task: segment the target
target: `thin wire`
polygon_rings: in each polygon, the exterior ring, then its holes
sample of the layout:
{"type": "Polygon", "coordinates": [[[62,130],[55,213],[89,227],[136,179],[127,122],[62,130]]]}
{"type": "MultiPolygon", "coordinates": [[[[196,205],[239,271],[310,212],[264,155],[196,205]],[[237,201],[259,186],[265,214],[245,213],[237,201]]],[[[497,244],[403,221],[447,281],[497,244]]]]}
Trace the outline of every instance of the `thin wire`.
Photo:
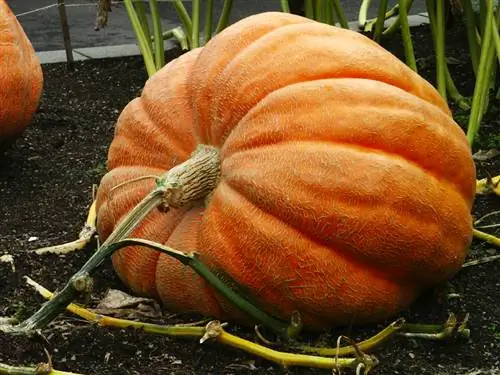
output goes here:
{"type": "MultiPolygon", "coordinates": [[[[42,11],[55,7],[59,6],[61,4],[56,3],[50,5],[24,12],[16,15],[16,17],[18,17],[42,11]]],[[[97,4],[95,3],[79,3],[75,4],[65,4],[65,7],[73,7],[92,6],[97,6],[97,4]]]]}
{"type": "MultiPolygon", "coordinates": [[[[19,17],[42,11],[55,7],[59,6],[61,4],[56,3],[50,5],[28,11],[16,15],[14,16],[19,17]]],[[[69,4],[65,4],[65,7],[72,7],[93,6],[97,6],[97,5],[96,1],[92,3],[85,3],[69,4]]],[[[165,2],[172,2],[172,0],[158,0],[156,1],[160,3],[165,2]]],[[[147,0],[142,0],[140,1],[144,2],[147,0]]],[[[139,0],[134,0],[137,1],[139,0]]]]}
{"type": "Polygon", "coordinates": [[[14,16],[18,17],[26,15],[37,12],[51,8],[55,6],[57,6],[57,4],[53,4],[40,8],[31,10],[23,13],[17,14],[14,16]]]}

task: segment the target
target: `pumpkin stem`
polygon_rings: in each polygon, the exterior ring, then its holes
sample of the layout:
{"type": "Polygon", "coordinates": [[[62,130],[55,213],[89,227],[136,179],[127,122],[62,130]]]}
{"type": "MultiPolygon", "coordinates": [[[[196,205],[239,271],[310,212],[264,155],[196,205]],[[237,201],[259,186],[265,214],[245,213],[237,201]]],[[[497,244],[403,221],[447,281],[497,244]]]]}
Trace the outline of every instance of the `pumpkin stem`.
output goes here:
{"type": "Polygon", "coordinates": [[[203,145],[199,145],[190,158],[184,162],[171,169],[167,173],[158,183],[159,188],[164,191],[161,204],[162,208],[180,208],[191,202],[206,198],[215,188],[219,182],[220,174],[220,153],[218,149],[212,146],[203,145]]]}
{"type": "Polygon", "coordinates": [[[131,210],[103,243],[101,247],[94,253],[78,272],[73,275],[62,290],[50,301],[44,305],[29,318],[15,326],[7,327],[0,326],[0,329],[15,332],[29,333],[45,326],[58,316],[81,292],[78,287],[80,279],[90,277],[117,248],[111,245],[127,237],[142,220],[155,208],[160,206],[173,207],[180,207],[193,201],[207,197],[217,185],[220,173],[220,160],[219,151],[211,146],[200,145],[189,159],[168,171],[164,176],[158,179],[156,188],[152,191],[137,205],[131,210]]]}

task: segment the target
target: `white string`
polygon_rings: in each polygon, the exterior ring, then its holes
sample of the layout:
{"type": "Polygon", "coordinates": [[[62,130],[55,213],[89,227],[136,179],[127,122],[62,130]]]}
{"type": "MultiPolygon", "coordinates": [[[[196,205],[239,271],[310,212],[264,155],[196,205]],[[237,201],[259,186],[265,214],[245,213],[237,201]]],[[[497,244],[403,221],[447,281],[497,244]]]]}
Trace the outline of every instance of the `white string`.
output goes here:
{"type": "Polygon", "coordinates": [[[37,12],[51,8],[55,6],[57,6],[57,4],[53,4],[41,8],[35,9],[22,13],[16,15],[16,17],[18,17],[33,13],[37,12]]]}
{"type": "MultiPolygon", "coordinates": [[[[57,4],[52,4],[47,6],[35,9],[25,12],[16,15],[16,17],[18,17],[46,10],[50,8],[59,6],[59,4],[55,3],[57,4]]],[[[65,7],[73,7],[92,6],[97,6],[97,4],[95,3],[81,3],[77,4],[65,4],[65,7]]]]}
{"type": "MultiPolygon", "coordinates": [[[[59,6],[58,2],[57,4],[53,4],[21,13],[16,15],[16,17],[19,17],[30,14],[46,10],[50,8],[59,6]]],[[[71,7],[92,6],[97,6],[97,3],[93,2],[95,3],[89,3],[69,4],[65,4],[65,7],[71,7]]],[[[156,1],[160,3],[163,2],[172,2],[172,0],[158,0],[156,1]]],[[[146,0],[142,0],[143,3],[146,0]]]]}

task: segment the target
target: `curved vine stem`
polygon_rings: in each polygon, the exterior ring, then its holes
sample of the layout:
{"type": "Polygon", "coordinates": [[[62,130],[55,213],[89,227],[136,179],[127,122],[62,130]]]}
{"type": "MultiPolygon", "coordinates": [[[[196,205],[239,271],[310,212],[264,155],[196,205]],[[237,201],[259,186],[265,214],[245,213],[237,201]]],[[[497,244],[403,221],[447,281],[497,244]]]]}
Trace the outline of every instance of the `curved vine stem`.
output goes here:
{"type": "Polygon", "coordinates": [[[473,145],[475,137],[479,130],[482,119],[487,106],[487,102],[490,85],[490,80],[493,72],[494,64],[495,50],[493,38],[493,24],[500,19],[495,20],[493,6],[493,0],[486,0],[486,23],[482,41],[478,69],[478,73],[476,81],[467,131],[467,137],[470,145],[473,145]]]}
{"type": "Polygon", "coordinates": [[[280,0],[280,3],[281,11],[285,13],[291,13],[291,12],[288,0],[280,0]]]}
{"type": "Polygon", "coordinates": [[[163,177],[158,179],[156,187],[148,194],[124,217],[98,250],[94,253],[78,272],[73,275],[61,291],[49,302],[43,305],[40,309],[27,319],[16,326],[1,326],[0,329],[13,332],[29,333],[34,330],[42,328],[60,314],[69,303],[79,294],[87,291],[88,287],[85,281],[116,250],[112,244],[126,238],[135,228],[153,209],[160,207],[164,209],[181,207],[194,201],[202,199],[217,185],[220,171],[220,157],[219,152],[215,147],[200,145],[188,160],[167,171],[163,177]]]}
{"type": "Polygon", "coordinates": [[[234,305],[246,313],[256,321],[273,330],[285,338],[295,337],[299,332],[296,324],[291,324],[278,320],[255,306],[230,288],[222,281],[208,268],[201,262],[195,252],[187,253],[148,240],[132,238],[128,238],[114,243],[110,245],[110,251],[114,252],[121,248],[129,246],[144,246],[163,253],[190,267],[218,292],[227,299],[234,305]]]}
{"type": "Polygon", "coordinates": [[[386,18],[387,18],[386,13],[388,4],[388,0],[381,0],[379,4],[378,14],[375,25],[375,30],[373,38],[376,42],[380,42],[380,41],[386,18]]]}
{"type": "MultiPolygon", "coordinates": [[[[360,6],[358,14],[358,27],[362,28],[365,27],[367,20],[367,14],[372,0],[362,0],[361,6],[360,6]]],[[[385,1],[387,0],[382,0],[385,1]]],[[[385,15],[385,10],[384,13],[385,15]]]]}
{"type": "Polygon", "coordinates": [[[417,73],[417,66],[413,48],[410,29],[408,20],[407,1],[409,0],[399,0],[400,9],[400,13],[399,18],[400,19],[401,31],[406,60],[407,65],[413,70],[417,73]]]}
{"type": "Polygon", "coordinates": [[[229,19],[233,4],[233,0],[225,0],[224,2],[222,11],[216,28],[216,34],[220,33],[220,32],[226,28],[229,23],[229,19]]]}
{"type": "MultiPolygon", "coordinates": [[[[362,353],[353,358],[328,358],[317,356],[284,352],[274,350],[236,336],[229,333],[222,328],[226,325],[216,321],[211,321],[204,327],[198,327],[191,325],[180,325],[170,326],[140,322],[110,317],[101,314],[97,314],[87,309],[71,303],[66,306],[67,310],[79,316],[88,321],[97,323],[104,326],[123,328],[131,327],[144,330],[146,332],[176,337],[186,337],[197,338],[202,343],[212,340],[244,351],[255,355],[286,367],[292,366],[305,367],[312,367],[329,369],[340,368],[355,368],[361,363],[369,369],[375,367],[378,363],[377,359],[373,356],[362,353]]],[[[28,278],[27,279],[28,283],[35,288],[37,292],[47,299],[55,298],[51,292],[39,284],[28,278]]],[[[347,352],[352,353],[351,349],[347,352]]]]}

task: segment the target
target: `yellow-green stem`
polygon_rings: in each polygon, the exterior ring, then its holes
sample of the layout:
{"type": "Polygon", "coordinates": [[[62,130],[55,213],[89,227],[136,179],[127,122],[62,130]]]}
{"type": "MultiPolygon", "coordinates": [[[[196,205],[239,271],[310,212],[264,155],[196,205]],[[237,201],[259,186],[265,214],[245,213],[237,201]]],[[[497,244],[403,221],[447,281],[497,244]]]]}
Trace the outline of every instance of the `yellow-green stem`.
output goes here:
{"type": "Polygon", "coordinates": [[[177,27],[169,30],[164,33],[163,34],[163,39],[168,39],[173,37],[178,41],[180,45],[182,50],[188,50],[189,48],[188,40],[181,26],[177,27]]]}
{"type": "MultiPolygon", "coordinates": [[[[360,5],[358,16],[358,26],[362,28],[366,25],[367,19],[367,13],[370,6],[372,0],[362,0],[361,7],[360,5]]],[[[385,15],[385,10],[384,13],[385,15]]]]}
{"type": "MultiPolygon", "coordinates": [[[[399,13],[396,19],[387,29],[383,31],[382,35],[385,37],[393,35],[398,31],[400,27],[401,17],[400,15],[401,11],[398,5],[398,9],[399,13]]],[[[413,3],[413,0],[408,0],[407,3],[407,7],[406,11],[408,14],[413,3]]]]}
{"type": "Polygon", "coordinates": [[[454,82],[448,67],[446,63],[446,87],[451,99],[463,110],[467,111],[470,110],[470,106],[469,102],[459,91],[454,82]]]}
{"type": "Polygon", "coordinates": [[[482,231],[476,230],[478,229],[473,229],[473,234],[475,238],[485,241],[497,247],[500,247],[500,240],[499,238],[495,236],[482,231]]]}
{"type": "Polygon", "coordinates": [[[487,0],[487,7],[486,24],[482,42],[481,45],[481,51],[477,77],[472,102],[471,112],[468,125],[467,136],[469,143],[472,147],[476,135],[479,130],[483,115],[485,111],[485,106],[490,85],[489,79],[491,78],[494,63],[495,49],[492,45],[493,39],[493,23],[495,22],[493,8],[493,0],[487,0]]]}
{"type": "Polygon", "coordinates": [[[324,23],[326,19],[325,17],[324,10],[324,2],[329,0],[315,0],[314,2],[315,12],[314,10],[315,15],[315,19],[319,22],[320,22],[324,23]]]}
{"type": "Polygon", "coordinates": [[[76,373],[57,370],[48,368],[50,367],[46,363],[46,369],[41,366],[32,367],[12,366],[2,363],[0,363],[0,375],[82,375],[76,373]]]}
{"type": "Polygon", "coordinates": [[[404,328],[405,324],[404,319],[399,319],[392,323],[384,329],[375,335],[363,341],[356,344],[356,346],[351,345],[338,348],[320,347],[316,347],[305,345],[300,345],[293,347],[307,353],[311,353],[322,356],[337,356],[344,357],[350,355],[356,354],[357,349],[367,353],[371,352],[383,345],[392,338],[394,337],[397,332],[404,328]]]}
{"type": "MultiPolygon", "coordinates": [[[[497,58],[500,65],[500,37],[498,28],[496,24],[497,23],[493,23],[493,30],[494,28],[493,35],[494,41],[496,53],[497,53],[497,58]]],[[[500,11],[499,12],[500,14],[500,11]]]]}
{"type": "Polygon", "coordinates": [[[478,72],[478,68],[480,52],[480,47],[478,41],[478,33],[476,25],[475,16],[470,0],[462,0],[463,16],[464,23],[466,27],[467,32],[467,36],[471,61],[474,73],[477,77],[478,72]]]}
{"type": "Polygon", "coordinates": [[[136,11],[142,28],[148,40],[151,40],[151,36],[148,19],[147,19],[145,6],[142,0],[133,0],[133,4],[134,8],[136,11]]]}
{"type": "Polygon", "coordinates": [[[165,57],[164,44],[162,34],[161,18],[160,18],[157,1],[155,0],[149,0],[149,4],[150,8],[153,27],[154,41],[154,47],[155,61],[157,70],[161,69],[165,63],[165,57]]]}
{"type": "Polygon", "coordinates": [[[315,19],[314,10],[313,0],[304,0],[305,16],[310,19],[315,19]]]}
{"type": "Polygon", "coordinates": [[[333,4],[334,3],[330,0],[325,0],[324,6],[325,18],[325,23],[326,23],[330,25],[335,25],[335,12],[333,4]]]}
{"type": "Polygon", "coordinates": [[[407,0],[399,0],[400,12],[399,16],[401,25],[401,31],[406,60],[407,65],[413,70],[417,73],[417,66],[413,48],[410,29],[408,20],[407,5],[407,0]]]}
{"type": "Polygon", "coordinates": [[[233,3],[233,0],[225,0],[223,6],[223,7],[216,29],[216,33],[219,33],[226,28],[229,23],[229,21],[233,3]]]}
{"type": "Polygon", "coordinates": [[[377,19],[376,21],[375,30],[373,38],[376,42],[380,42],[380,38],[382,34],[384,27],[388,2],[388,0],[380,0],[377,19]]]}
{"type": "Polygon", "coordinates": [[[205,44],[210,40],[212,36],[213,10],[213,0],[206,0],[205,13],[204,35],[205,41],[204,39],[204,44],[205,44]]]}
{"type": "Polygon", "coordinates": [[[437,85],[437,90],[445,100],[447,100],[446,79],[446,63],[447,65],[445,54],[445,15],[444,0],[438,0],[430,2],[435,4],[436,8],[436,16],[435,18],[436,22],[435,26],[436,36],[435,51],[436,49],[436,71],[437,75],[436,79],[437,85]]]}
{"type": "Polygon", "coordinates": [[[192,49],[198,48],[200,45],[199,35],[200,33],[200,0],[192,0],[192,17],[191,15],[192,23],[191,46],[192,49]]]}
{"type": "Polygon", "coordinates": [[[349,29],[349,25],[342,6],[339,0],[330,0],[333,1],[333,6],[335,10],[336,15],[342,28],[347,29],[349,29]]]}
{"type": "Polygon", "coordinates": [[[280,0],[281,11],[287,13],[291,13],[288,0],[280,0]]]}
{"type": "MultiPolygon", "coordinates": [[[[240,338],[229,333],[222,329],[222,325],[218,324],[218,332],[214,335],[213,339],[219,343],[228,345],[242,350],[286,367],[292,366],[307,367],[315,367],[328,369],[350,367],[356,367],[361,363],[368,367],[366,370],[371,370],[378,362],[375,357],[364,355],[360,358],[328,358],[317,356],[282,352],[267,348],[256,343],[240,338]]],[[[95,313],[72,303],[67,306],[67,310],[89,321],[97,323],[104,326],[141,329],[149,333],[160,334],[177,337],[190,337],[202,339],[207,333],[207,330],[210,324],[213,323],[217,326],[217,322],[211,322],[206,327],[186,326],[179,325],[175,326],[168,326],[134,321],[110,317],[95,313]]],[[[28,283],[36,288],[37,292],[47,299],[51,299],[54,295],[47,289],[28,278],[28,283]]]]}
{"type": "Polygon", "coordinates": [[[138,41],[140,51],[141,51],[147,72],[150,77],[157,71],[153,57],[151,45],[150,38],[144,29],[134,6],[131,0],[123,0],[130,20],[138,41]]]}
{"type": "Polygon", "coordinates": [[[173,0],[173,5],[180,19],[184,29],[184,32],[187,38],[189,45],[193,44],[192,43],[192,22],[188,13],[182,2],[182,0],[173,0]]]}

